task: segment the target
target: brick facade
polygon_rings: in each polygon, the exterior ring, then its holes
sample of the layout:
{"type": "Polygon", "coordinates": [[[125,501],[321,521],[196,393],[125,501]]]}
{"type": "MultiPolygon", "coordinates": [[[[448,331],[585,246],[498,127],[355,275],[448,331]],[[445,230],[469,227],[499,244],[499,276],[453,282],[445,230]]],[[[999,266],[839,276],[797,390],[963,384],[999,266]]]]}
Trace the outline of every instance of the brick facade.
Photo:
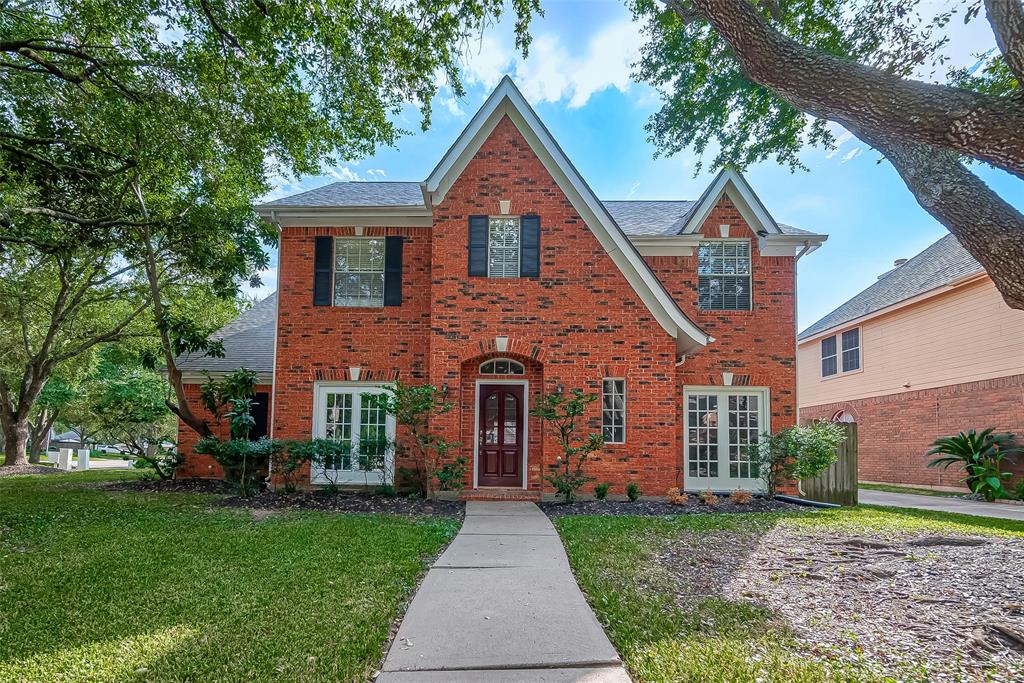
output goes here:
{"type": "MultiPolygon", "coordinates": [[[[1015,433],[1024,441],[1024,374],[1006,377],[800,408],[800,420],[829,419],[840,410],[846,410],[858,424],[858,477],[863,481],[939,487],[960,487],[961,472],[955,466],[947,470],[928,468],[926,454],[935,439],[973,428],[981,430],[992,426],[998,431],[1015,433]]],[[[1024,476],[1024,459],[1007,469],[1024,476]]]]}
{"type": "MultiPolygon", "coordinates": [[[[199,439],[198,434],[179,420],[178,431],[178,451],[185,455],[185,461],[175,474],[179,478],[194,478],[219,479],[223,477],[223,469],[211,456],[195,454],[192,450],[199,439]]],[[[203,408],[200,399],[200,384],[186,384],[185,389],[188,402],[191,408],[206,419],[216,437],[223,439],[230,435],[226,421],[218,419],[203,408]]],[[[268,385],[257,385],[255,392],[272,394],[272,387],[268,385]]]]}
{"type": "MultiPolygon", "coordinates": [[[[472,487],[477,384],[480,363],[501,355],[524,363],[530,404],[560,385],[599,394],[604,377],[626,378],[626,444],[605,446],[586,468],[599,481],[611,481],[613,494],[622,494],[628,481],[638,482],[646,494],[661,495],[670,487],[683,485],[683,386],[723,385],[722,371],[734,372],[736,384],[769,387],[772,429],[790,426],[796,418],[794,257],[760,257],[757,239],[730,200],[723,198],[704,223],[703,234],[719,238],[719,224],[731,224],[730,236],[751,239],[754,292],[752,312],[697,311],[697,257],[650,257],[648,263],[687,315],[717,340],[678,364],[674,339],[662,328],[513,123],[502,118],[434,211],[432,228],[365,228],[363,235],[404,235],[404,299],[400,307],[361,309],[311,305],[314,237],[354,235],[354,228],[283,228],[280,244],[279,299],[272,435],[279,439],[308,439],[312,433],[314,382],[345,379],[349,367],[361,367],[361,380],[423,382],[448,387],[447,399],[455,409],[437,418],[433,429],[462,444],[460,452],[471,465],[465,484],[472,487]],[[511,202],[511,215],[539,214],[541,229],[540,277],[503,279],[467,276],[467,226],[469,215],[499,214],[499,199],[511,202]],[[496,338],[507,338],[507,349],[499,353],[496,338]]],[[[538,492],[552,490],[542,477],[556,468],[557,441],[538,419],[528,418],[527,488],[538,492]]],[[[600,431],[600,404],[596,401],[586,419],[590,430],[600,431]]],[[[204,463],[190,464],[186,474],[203,472],[204,463]]]]}

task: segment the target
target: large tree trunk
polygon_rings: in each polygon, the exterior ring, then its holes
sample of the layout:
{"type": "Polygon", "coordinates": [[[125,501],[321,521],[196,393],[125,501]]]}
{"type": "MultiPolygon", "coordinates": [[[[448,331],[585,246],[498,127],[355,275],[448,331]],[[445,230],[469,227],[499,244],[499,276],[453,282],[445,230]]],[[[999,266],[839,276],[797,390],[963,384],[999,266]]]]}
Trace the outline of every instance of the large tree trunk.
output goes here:
{"type": "MultiPolygon", "coordinates": [[[[882,153],[893,164],[921,206],[954,234],[968,252],[983,266],[1010,307],[1024,310],[1024,282],[1020,264],[1024,263],[1024,214],[1002,199],[960,161],[958,154],[972,156],[1024,177],[1024,119],[1024,96],[999,98],[950,87],[907,80],[803,45],[772,29],[749,0],[692,0],[694,6],[733,50],[746,76],[770,89],[793,106],[816,117],[836,122],[882,153]]],[[[1020,35],[1024,22],[1020,7],[1004,7],[1006,16],[990,15],[1009,60],[1019,66],[1023,61],[1020,35]]],[[[684,22],[696,17],[677,2],[667,3],[684,22]]]]}
{"type": "Polygon", "coordinates": [[[21,418],[5,424],[5,466],[28,465],[27,452],[27,447],[29,436],[29,424],[27,419],[21,418]]]}

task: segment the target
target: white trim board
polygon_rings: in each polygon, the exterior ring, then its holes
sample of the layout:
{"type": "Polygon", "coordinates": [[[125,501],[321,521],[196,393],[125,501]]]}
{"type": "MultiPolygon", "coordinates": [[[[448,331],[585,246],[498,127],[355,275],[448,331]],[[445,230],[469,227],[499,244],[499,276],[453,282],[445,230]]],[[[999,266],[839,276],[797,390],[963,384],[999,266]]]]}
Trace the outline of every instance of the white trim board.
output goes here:
{"type": "MultiPolygon", "coordinates": [[[[719,419],[719,458],[720,476],[715,478],[689,477],[689,456],[688,398],[693,394],[727,397],[731,395],[756,395],[760,398],[759,415],[761,422],[758,426],[758,433],[771,432],[771,395],[769,387],[759,386],[726,386],[716,385],[708,386],[684,385],[682,413],[684,421],[682,451],[682,472],[685,491],[694,491],[712,489],[718,491],[731,490],[738,488],[760,491],[764,488],[763,480],[756,478],[743,478],[733,479],[728,476],[728,453],[723,460],[722,452],[728,450],[728,422],[719,419]],[[724,449],[720,438],[724,432],[726,440],[724,449]],[[724,473],[720,470],[723,466],[727,469],[724,473]]],[[[719,400],[719,415],[728,413],[727,402],[719,400]]]]}
{"type": "Polygon", "coordinates": [[[682,355],[702,348],[714,340],[685,315],[587,184],[509,77],[505,76],[425,181],[424,186],[433,206],[439,204],[477,151],[500,121],[507,116],[523,136],[616,265],[658,322],[676,341],[677,352],[682,355]]]}
{"type": "Polygon", "coordinates": [[[478,478],[478,455],[480,435],[479,414],[480,387],[484,384],[498,384],[519,385],[523,386],[523,435],[522,478],[522,489],[526,490],[528,486],[529,410],[529,381],[524,379],[491,379],[479,378],[475,381],[473,402],[474,420],[473,445],[473,490],[479,489],[478,478]]]}
{"type": "MultiPolygon", "coordinates": [[[[360,393],[383,393],[388,383],[348,381],[318,381],[314,383],[313,398],[313,406],[311,438],[323,438],[325,433],[324,412],[326,405],[326,395],[331,389],[340,390],[350,390],[354,395],[352,408],[353,418],[353,438],[357,439],[355,418],[360,408],[360,393]]],[[[387,474],[392,472],[392,480],[395,466],[393,448],[385,456],[385,472],[365,472],[361,470],[337,470],[340,474],[335,483],[345,485],[378,485],[384,483],[389,483],[387,474]]],[[[396,434],[396,421],[393,415],[387,414],[385,418],[385,429],[389,438],[394,439],[396,434]]],[[[310,484],[321,485],[330,483],[326,478],[318,477],[315,471],[310,470],[310,484]]]]}

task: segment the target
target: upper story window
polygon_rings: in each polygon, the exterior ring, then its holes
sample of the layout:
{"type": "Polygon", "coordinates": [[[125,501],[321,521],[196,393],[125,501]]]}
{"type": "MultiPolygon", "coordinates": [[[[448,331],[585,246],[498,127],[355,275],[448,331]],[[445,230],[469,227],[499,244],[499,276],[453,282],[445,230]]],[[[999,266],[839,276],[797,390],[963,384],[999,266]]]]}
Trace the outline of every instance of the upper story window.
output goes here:
{"type": "Polygon", "coordinates": [[[698,248],[698,305],[701,310],[751,310],[751,271],[750,242],[746,240],[720,240],[701,242],[698,248]]]}
{"type": "Polygon", "coordinates": [[[385,240],[381,238],[357,238],[339,237],[334,239],[334,305],[353,307],[379,307],[384,305],[385,240]]]}
{"type": "Polygon", "coordinates": [[[832,335],[821,340],[821,377],[828,377],[843,373],[855,371],[861,369],[860,354],[860,342],[859,327],[846,331],[839,335],[832,335]]]}
{"type": "Polygon", "coordinates": [[[626,415],[625,402],[625,379],[605,378],[602,385],[602,430],[605,443],[614,444],[620,444],[625,443],[625,419],[626,415]]]}
{"type": "Polygon", "coordinates": [[[519,217],[491,217],[488,222],[488,277],[508,278],[520,276],[520,240],[521,234],[519,217]]]}
{"type": "Polygon", "coordinates": [[[524,375],[525,371],[524,366],[516,361],[508,359],[495,359],[484,362],[480,367],[480,374],[503,375],[524,375]]]}

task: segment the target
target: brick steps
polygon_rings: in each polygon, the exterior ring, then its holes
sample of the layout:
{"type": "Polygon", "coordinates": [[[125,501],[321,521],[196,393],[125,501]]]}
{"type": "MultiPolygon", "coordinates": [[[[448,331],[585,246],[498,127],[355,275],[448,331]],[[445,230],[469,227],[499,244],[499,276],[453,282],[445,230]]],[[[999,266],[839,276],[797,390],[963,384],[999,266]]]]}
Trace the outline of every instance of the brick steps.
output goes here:
{"type": "Polygon", "coordinates": [[[467,501],[519,501],[540,502],[541,496],[540,491],[533,491],[516,488],[479,488],[461,491],[460,500],[467,501]]]}

